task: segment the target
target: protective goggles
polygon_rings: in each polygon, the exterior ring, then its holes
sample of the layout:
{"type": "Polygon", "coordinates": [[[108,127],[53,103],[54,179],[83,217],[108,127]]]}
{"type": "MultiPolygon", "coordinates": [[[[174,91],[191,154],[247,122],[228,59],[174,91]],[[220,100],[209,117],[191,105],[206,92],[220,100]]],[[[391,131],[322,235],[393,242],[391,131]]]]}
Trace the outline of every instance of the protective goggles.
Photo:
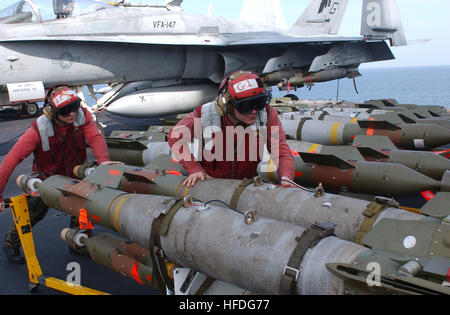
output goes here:
{"type": "Polygon", "coordinates": [[[247,115],[254,111],[254,110],[259,111],[263,110],[270,102],[271,100],[271,94],[270,92],[266,92],[266,93],[251,97],[240,100],[233,100],[235,109],[241,114],[243,115],[247,115]]]}
{"type": "Polygon", "coordinates": [[[60,116],[67,116],[72,113],[76,113],[79,109],[80,107],[80,102],[81,101],[77,100],[61,108],[57,109],[56,113],[60,116]]]}

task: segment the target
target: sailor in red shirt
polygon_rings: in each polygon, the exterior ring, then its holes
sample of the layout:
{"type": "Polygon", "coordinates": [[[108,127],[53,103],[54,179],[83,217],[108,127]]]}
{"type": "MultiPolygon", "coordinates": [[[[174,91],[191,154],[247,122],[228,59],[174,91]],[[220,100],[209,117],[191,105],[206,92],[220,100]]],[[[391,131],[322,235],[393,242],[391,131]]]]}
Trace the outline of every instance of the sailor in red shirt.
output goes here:
{"type": "MultiPolygon", "coordinates": [[[[114,163],[109,161],[109,154],[105,139],[98,130],[92,116],[89,111],[80,106],[81,100],[77,95],[75,91],[65,86],[59,86],[51,89],[48,93],[44,110],[45,115],[41,116],[32,123],[30,128],[26,131],[6,156],[0,166],[0,212],[4,210],[3,191],[11,174],[20,163],[32,153],[34,153],[33,172],[37,173],[43,179],[53,175],[60,175],[73,177],[73,168],[85,162],[87,157],[86,148],[89,144],[99,164],[104,163],[114,163]]],[[[24,260],[20,253],[20,240],[13,224],[5,238],[4,250],[11,263],[22,264],[24,260]]],[[[44,218],[49,208],[38,198],[28,198],[32,226],[44,218]]]]}
{"type": "Polygon", "coordinates": [[[269,165],[276,167],[282,186],[292,186],[288,181],[293,181],[295,174],[294,161],[286,141],[286,137],[281,125],[277,112],[269,105],[271,96],[269,92],[264,88],[261,79],[254,73],[247,71],[238,71],[227,76],[219,87],[217,98],[212,102],[199,107],[192,113],[180,121],[169,133],[168,141],[175,159],[179,161],[189,175],[182,185],[193,187],[198,180],[204,180],[208,178],[220,178],[239,179],[252,178],[257,175],[257,168],[269,165]]]}

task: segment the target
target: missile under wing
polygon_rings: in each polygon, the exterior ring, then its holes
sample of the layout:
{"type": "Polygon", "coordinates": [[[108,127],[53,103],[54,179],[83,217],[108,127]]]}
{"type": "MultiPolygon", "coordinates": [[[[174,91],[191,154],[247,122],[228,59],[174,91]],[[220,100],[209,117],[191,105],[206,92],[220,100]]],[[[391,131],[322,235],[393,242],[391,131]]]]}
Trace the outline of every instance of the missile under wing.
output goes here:
{"type": "MultiPolygon", "coordinates": [[[[313,0],[291,30],[287,31],[281,29],[251,25],[241,21],[231,21],[224,18],[183,13],[180,1],[173,1],[165,5],[133,5],[122,2],[113,5],[89,0],[55,0],[52,14],[42,12],[32,0],[19,1],[10,15],[0,11],[0,87],[2,93],[10,92],[7,88],[8,84],[32,82],[41,82],[45,88],[62,83],[73,85],[124,83],[147,81],[155,88],[172,87],[179,93],[179,87],[184,85],[187,94],[191,85],[196,92],[203,85],[205,93],[193,93],[198,99],[190,103],[199,105],[211,99],[210,84],[216,85],[230,72],[243,69],[255,71],[263,77],[287,79],[295,75],[305,77],[325,71],[336,75],[327,76],[327,80],[356,76],[361,63],[386,60],[394,58],[385,40],[390,38],[390,33],[383,33],[376,37],[341,37],[334,35],[340,23],[347,1],[323,1],[313,0]],[[306,35],[301,25],[306,24],[310,26],[306,35]],[[14,18],[25,12],[28,19],[14,18]],[[1,23],[3,19],[9,20],[9,24],[1,23]],[[57,18],[49,20],[49,15],[57,18]],[[30,21],[29,12],[33,15],[30,21]]],[[[138,92],[151,93],[145,97],[134,98],[147,110],[139,110],[137,116],[144,117],[158,116],[176,112],[166,100],[159,102],[160,93],[152,93],[152,89],[138,92]]],[[[117,114],[136,116],[135,109],[138,104],[131,104],[129,108],[120,110],[117,114]]],[[[266,85],[275,85],[280,82],[264,79],[266,85]]],[[[385,14],[383,9],[371,14],[385,14]]],[[[382,6],[388,4],[375,1],[382,6]]],[[[115,99],[111,98],[106,106],[115,99]]]]}

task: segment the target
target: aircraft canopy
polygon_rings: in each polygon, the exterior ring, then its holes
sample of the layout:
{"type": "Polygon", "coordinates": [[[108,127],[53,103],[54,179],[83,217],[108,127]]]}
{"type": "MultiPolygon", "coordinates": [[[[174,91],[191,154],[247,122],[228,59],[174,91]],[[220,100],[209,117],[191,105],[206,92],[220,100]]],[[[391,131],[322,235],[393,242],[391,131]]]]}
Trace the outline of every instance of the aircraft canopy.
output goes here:
{"type": "Polygon", "coordinates": [[[106,8],[116,8],[106,2],[95,0],[22,0],[1,10],[0,11],[0,23],[18,23],[39,22],[63,18],[76,16],[97,11],[106,8]]]}

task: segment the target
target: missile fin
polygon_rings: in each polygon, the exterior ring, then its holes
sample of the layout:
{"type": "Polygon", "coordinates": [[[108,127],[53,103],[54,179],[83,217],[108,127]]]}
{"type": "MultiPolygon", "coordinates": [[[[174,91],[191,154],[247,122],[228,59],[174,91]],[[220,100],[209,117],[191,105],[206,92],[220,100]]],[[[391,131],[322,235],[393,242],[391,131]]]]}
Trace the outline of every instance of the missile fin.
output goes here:
{"type": "Polygon", "coordinates": [[[110,188],[117,189],[120,187],[123,178],[125,177],[129,182],[134,181],[145,182],[143,183],[153,184],[155,177],[159,176],[160,173],[141,168],[133,168],[128,166],[120,165],[101,165],[95,169],[89,176],[85,178],[85,181],[105,186],[110,188]]]}
{"type": "Polygon", "coordinates": [[[358,121],[358,123],[361,128],[365,128],[382,129],[386,129],[392,131],[401,130],[402,128],[386,121],[371,121],[362,120],[358,121]]]}
{"type": "Polygon", "coordinates": [[[81,198],[88,200],[91,193],[97,189],[97,185],[90,183],[82,181],[74,180],[72,183],[64,187],[58,189],[63,195],[68,196],[74,195],[81,198]]]}
{"type": "Polygon", "coordinates": [[[123,176],[129,180],[127,181],[137,181],[144,182],[150,184],[154,184],[154,178],[160,175],[156,172],[152,172],[148,170],[144,169],[142,169],[138,171],[124,171],[123,176]]]}
{"type": "Polygon", "coordinates": [[[370,147],[357,147],[357,148],[362,155],[365,156],[369,156],[374,158],[378,160],[386,158],[389,158],[389,155],[387,155],[374,148],[370,147]]]}
{"type": "Polygon", "coordinates": [[[108,147],[111,148],[118,148],[130,150],[142,151],[147,149],[148,147],[144,144],[139,141],[127,139],[107,138],[105,138],[108,147]]]}
{"type": "Polygon", "coordinates": [[[396,150],[397,148],[387,136],[374,136],[360,135],[356,135],[353,142],[353,146],[356,147],[370,147],[376,149],[396,150]]]}
{"type": "Polygon", "coordinates": [[[450,216],[450,210],[448,206],[450,203],[450,192],[443,192],[441,191],[436,194],[434,198],[427,202],[420,210],[421,214],[440,219],[443,219],[450,216]]]}
{"type": "MultiPolygon", "coordinates": [[[[430,231],[435,226],[434,222],[425,222],[407,221],[403,224],[405,221],[387,218],[382,218],[362,239],[362,244],[370,248],[397,253],[397,254],[406,256],[421,257],[427,256],[428,250],[427,244],[415,244],[412,247],[412,242],[405,247],[403,240],[410,235],[414,235],[414,239],[425,239],[429,240],[431,235],[430,231]],[[386,238],[390,238],[391,242],[386,242],[386,238]]],[[[407,257],[406,260],[410,260],[407,257]]]]}
{"type": "Polygon", "coordinates": [[[301,159],[306,163],[312,163],[317,164],[337,167],[341,169],[348,169],[355,168],[355,166],[348,162],[334,155],[329,155],[313,153],[302,152],[300,155],[301,159]]]}
{"type": "Polygon", "coordinates": [[[408,117],[407,116],[400,113],[398,113],[398,117],[399,117],[406,123],[417,123],[416,121],[408,117]]]}

